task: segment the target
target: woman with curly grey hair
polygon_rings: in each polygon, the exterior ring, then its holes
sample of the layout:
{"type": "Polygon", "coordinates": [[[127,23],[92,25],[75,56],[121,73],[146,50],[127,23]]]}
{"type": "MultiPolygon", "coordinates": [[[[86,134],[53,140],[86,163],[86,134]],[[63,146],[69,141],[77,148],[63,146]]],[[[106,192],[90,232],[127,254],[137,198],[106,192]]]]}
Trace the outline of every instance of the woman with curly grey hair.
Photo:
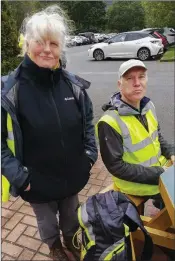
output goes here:
{"type": "Polygon", "coordinates": [[[72,242],[73,237],[79,226],[76,211],[79,203],[77,194],[88,182],[90,170],[97,158],[97,151],[94,134],[94,127],[92,123],[93,115],[92,104],[85,89],[89,89],[89,82],[63,69],[60,60],[65,51],[65,39],[68,33],[68,25],[63,12],[58,6],[52,6],[25,19],[22,32],[24,37],[23,48],[24,59],[17,69],[9,75],[2,78],[2,150],[1,154],[2,172],[6,183],[2,184],[4,193],[8,193],[7,188],[13,196],[20,196],[30,203],[36,215],[40,237],[50,248],[50,256],[55,260],[65,261],[69,260],[65,252],[60,239],[60,229],[62,232],[65,246],[71,251],[76,260],[80,259],[80,250],[75,248],[72,242]],[[59,223],[57,218],[59,214],[59,223]]]}

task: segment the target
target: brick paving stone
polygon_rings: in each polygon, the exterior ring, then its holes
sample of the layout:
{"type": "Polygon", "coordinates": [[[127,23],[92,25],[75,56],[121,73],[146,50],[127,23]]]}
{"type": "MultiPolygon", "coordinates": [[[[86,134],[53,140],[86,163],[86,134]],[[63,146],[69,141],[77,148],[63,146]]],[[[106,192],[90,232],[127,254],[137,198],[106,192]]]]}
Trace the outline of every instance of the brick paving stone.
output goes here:
{"type": "Polygon", "coordinates": [[[3,227],[9,219],[5,218],[6,217],[1,217],[1,227],[3,227]]]}
{"type": "Polygon", "coordinates": [[[87,199],[87,197],[86,196],[78,195],[79,201],[81,203],[85,202],[87,199]]]}
{"type": "Polygon", "coordinates": [[[9,234],[10,230],[9,230],[2,228],[1,233],[1,238],[4,239],[5,239],[8,234],[9,234]]]}
{"type": "Polygon", "coordinates": [[[10,201],[14,202],[15,201],[20,197],[16,197],[10,196],[10,201]]]}
{"type": "Polygon", "coordinates": [[[19,223],[9,234],[6,239],[7,240],[12,242],[16,242],[16,241],[21,235],[23,233],[27,226],[23,224],[19,223]]]}
{"type": "Polygon", "coordinates": [[[90,184],[95,185],[100,185],[101,186],[103,182],[102,180],[101,180],[90,178],[89,181],[90,184]]]}
{"type": "Polygon", "coordinates": [[[112,179],[111,181],[106,180],[103,182],[103,186],[107,187],[108,186],[112,183],[112,179]]]}
{"type": "Polygon", "coordinates": [[[37,232],[37,228],[30,226],[28,226],[26,230],[24,232],[25,235],[33,237],[36,233],[37,232]]]}
{"type": "Polygon", "coordinates": [[[41,240],[40,235],[38,230],[34,237],[35,238],[41,240]]]}
{"type": "Polygon", "coordinates": [[[29,202],[25,202],[24,205],[29,206],[31,206],[29,202]]]}
{"type": "Polygon", "coordinates": [[[22,223],[36,227],[37,227],[37,222],[35,217],[29,216],[25,216],[21,221],[22,223]]]}
{"type": "Polygon", "coordinates": [[[22,198],[18,198],[10,207],[11,210],[17,210],[24,204],[24,200],[22,198]]]}
{"type": "Polygon", "coordinates": [[[108,173],[106,180],[107,181],[112,181],[112,175],[111,175],[108,173]]]}
{"type": "Polygon", "coordinates": [[[17,244],[21,245],[22,246],[26,247],[32,250],[38,250],[39,246],[40,248],[41,242],[42,241],[35,239],[34,239],[24,235],[23,235],[17,240],[17,244]]]}
{"type": "Polygon", "coordinates": [[[99,174],[102,169],[101,167],[93,167],[90,172],[93,174],[99,174]]]}
{"type": "Polygon", "coordinates": [[[24,261],[31,260],[35,253],[36,252],[31,251],[27,249],[24,249],[24,250],[19,257],[18,260],[24,261]]]}
{"type": "Polygon", "coordinates": [[[14,258],[7,255],[3,255],[5,256],[1,259],[4,260],[9,260],[7,261],[16,260],[14,258]]]}
{"type": "Polygon", "coordinates": [[[4,227],[8,229],[13,229],[20,221],[23,217],[23,214],[19,213],[16,213],[5,225],[4,227]]]}
{"type": "Polygon", "coordinates": [[[83,196],[87,194],[88,190],[87,189],[83,189],[79,192],[80,193],[78,194],[83,196]]]}
{"type": "Polygon", "coordinates": [[[97,179],[101,180],[105,180],[107,178],[107,174],[105,170],[105,172],[103,171],[99,173],[97,177],[97,179]]]}
{"type": "Polygon", "coordinates": [[[38,254],[38,253],[33,257],[32,261],[33,259],[34,261],[37,260],[42,260],[40,261],[49,260],[47,261],[51,260],[53,259],[51,259],[47,256],[45,256],[41,254],[38,254]]]}
{"type": "Polygon", "coordinates": [[[95,179],[97,179],[95,178],[99,175],[96,173],[93,174],[92,175],[91,173],[90,178],[95,179]]]}
{"type": "Polygon", "coordinates": [[[2,207],[7,209],[14,203],[10,201],[9,201],[8,202],[2,203],[2,207]]]}
{"type": "Polygon", "coordinates": [[[35,216],[35,215],[32,208],[28,206],[24,205],[19,209],[19,212],[33,216],[35,216]]]}
{"type": "Polygon", "coordinates": [[[13,211],[8,209],[2,208],[1,211],[1,216],[7,218],[11,218],[13,216],[15,212],[13,211]]]}
{"type": "Polygon", "coordinates": [[[101,187],[96,185],[92,185],[87,194],[87,196],[91,196],[99,192],[101,187]]]}
{"type": "Polygon", "coordinates": [[[88,183],[88,184],[85,185],[84,189],[85,189],[89,190],[91,186],[92,185],[88,183]]]}
{"type": "Polygon", "coordinates": [[[21,253],[23,249],[23,248],[10,243],[4,241],[2,244],[2,252],[5,254],[12,256],[12,257],[17,258],[21,253]]]}
{"type": "Polygon", "coordinates": [[[38,252],[42,253],[43,254],[49,255],[49,253],[50,251],[48,246],[46,246],[48,245],[43,243],[38,252]]]}

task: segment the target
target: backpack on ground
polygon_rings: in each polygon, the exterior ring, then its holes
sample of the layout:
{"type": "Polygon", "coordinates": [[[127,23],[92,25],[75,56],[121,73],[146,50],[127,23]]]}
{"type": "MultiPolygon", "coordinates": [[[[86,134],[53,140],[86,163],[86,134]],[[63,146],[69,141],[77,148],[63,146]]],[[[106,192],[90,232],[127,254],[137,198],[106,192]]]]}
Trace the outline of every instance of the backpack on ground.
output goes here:
{"type": "Polygon", "coordinates": [[[145,238],[144,246],[141,258],[141,260],[150,260],[152,256],[153,248],[153,243],[151,238],[148,233],[144,227],[141,219],[139,215],[136,207],[132,201],[127,198],[124,194],[112,190],[105,193],[99,194],[89,197],[87,201],[79,207],[78,212],[78,217],[81,230],[82,251],[81,252],[81,261],[101,261],[132,260],[132,253],[130,240],[130,236],[129,232],[133,232],[139,227],[144,234],[145,238]]]}

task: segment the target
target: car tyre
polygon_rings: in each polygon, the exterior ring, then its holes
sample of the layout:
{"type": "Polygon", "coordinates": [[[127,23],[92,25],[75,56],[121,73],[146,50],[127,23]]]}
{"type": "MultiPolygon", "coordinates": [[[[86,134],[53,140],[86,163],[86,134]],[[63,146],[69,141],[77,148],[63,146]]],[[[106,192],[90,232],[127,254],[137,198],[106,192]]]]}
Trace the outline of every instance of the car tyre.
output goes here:
{"type": "Polygon", "coordinates": [[[100,49],[96,49],[93,54],[94,57],[96,61],[100,61],[104,60],[104,52],[100,49]]]}
{"type": "Polygon", "coordinates": [[[139,57],[139,60],[144,61],[149,59],[150,57],[150,50],[149,49],[145,47],[146,48],[143,48],[139,49],[138,53],[137,54],[138,59],[139,57]]]}

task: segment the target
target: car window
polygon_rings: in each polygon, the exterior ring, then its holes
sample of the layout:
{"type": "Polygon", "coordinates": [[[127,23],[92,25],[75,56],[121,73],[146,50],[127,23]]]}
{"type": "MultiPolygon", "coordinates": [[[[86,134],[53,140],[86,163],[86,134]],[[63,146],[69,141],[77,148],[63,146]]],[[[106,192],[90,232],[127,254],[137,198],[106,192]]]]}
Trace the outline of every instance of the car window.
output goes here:
{"type": "Polygon", "coordinates": [[[142,38],[138,35],[140,34],[134,33],[128,33],[126,36],[125,42],[126,41],[131,41],[136,40],[142,38]]]}
{"type": "Polygon", "coordinates": [[[125,39],[125,34],[121,34],[116,36],[115,36],[109,39],[111,40],[108,41],[116,43],[117,42],[123,42],[125,39]]]}

